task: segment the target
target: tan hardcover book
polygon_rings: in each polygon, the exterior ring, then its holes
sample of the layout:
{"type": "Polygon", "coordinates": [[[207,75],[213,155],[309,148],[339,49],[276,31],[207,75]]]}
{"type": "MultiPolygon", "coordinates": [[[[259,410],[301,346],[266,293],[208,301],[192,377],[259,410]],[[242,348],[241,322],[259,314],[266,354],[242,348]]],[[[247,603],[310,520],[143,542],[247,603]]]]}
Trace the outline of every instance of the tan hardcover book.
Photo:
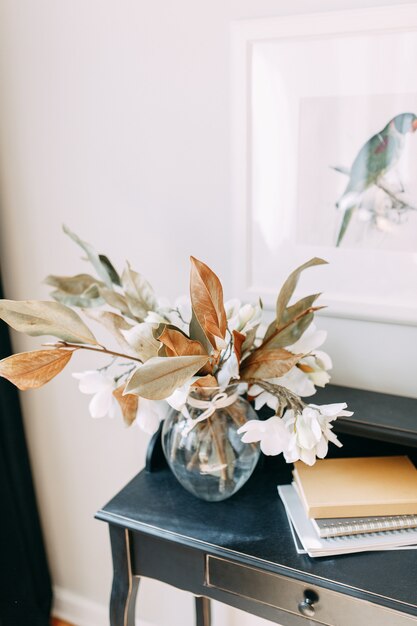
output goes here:
{"type": "Polygon", "coordinates": [[[384,457],[348,458],[318,460],[314,466],[308,466],[301,462],[296,462],[293,474],[305,509],[309,518],[352,517],[379,516],[417,514],[417,470],[408,457],[404,456],[384,457]]]}

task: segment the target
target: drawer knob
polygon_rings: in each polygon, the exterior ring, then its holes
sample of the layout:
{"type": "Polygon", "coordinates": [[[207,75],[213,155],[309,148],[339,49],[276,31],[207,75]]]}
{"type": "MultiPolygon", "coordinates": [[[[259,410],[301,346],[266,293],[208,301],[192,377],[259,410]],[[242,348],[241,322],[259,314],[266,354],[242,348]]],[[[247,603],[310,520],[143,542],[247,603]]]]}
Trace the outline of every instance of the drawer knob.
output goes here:
{"type": "Polygon", "coordinates": [[[304,599],[298,603],[298,608],[301,614],[307,617],[313,617],[315,614],[315,609],[314,604],[318,602],[319,599],[317,594],[311,590],[306,590],[304,593],[304,599]]]}

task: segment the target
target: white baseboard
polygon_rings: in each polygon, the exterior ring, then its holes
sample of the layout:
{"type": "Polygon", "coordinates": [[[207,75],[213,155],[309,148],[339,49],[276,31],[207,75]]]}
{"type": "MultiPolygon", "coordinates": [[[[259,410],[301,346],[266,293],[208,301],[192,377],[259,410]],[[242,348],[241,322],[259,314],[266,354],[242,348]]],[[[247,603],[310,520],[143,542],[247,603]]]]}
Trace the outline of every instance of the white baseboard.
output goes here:
{"type": "MultiPolygon", "coordinates": [[[[109,626],[109,622],[108,607],[92,601],[84,597],[62,588],[55,586],[54,589],[53,615],[76,626],[109,626]]],[[[140,620],[136,620],[136,626],[156,626],[153,624],[140,620]]]]}

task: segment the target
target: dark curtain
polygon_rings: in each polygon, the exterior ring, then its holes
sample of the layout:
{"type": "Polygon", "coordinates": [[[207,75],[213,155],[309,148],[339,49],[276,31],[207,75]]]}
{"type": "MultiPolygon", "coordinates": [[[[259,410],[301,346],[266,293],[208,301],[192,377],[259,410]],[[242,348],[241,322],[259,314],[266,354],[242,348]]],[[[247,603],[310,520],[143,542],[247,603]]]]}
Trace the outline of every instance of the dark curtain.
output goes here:
{"type": "MultiPolygon", "coordinates": [[[[0,377],[0,626],[48,626],[52,594],[51,584],[35,499],[17,389],[4,379],[0,377]]],[[[12,353],[7,325],[0,321],[0,358],[3,359],[12,353]]],[[[2,289],[0,281],[0,298],[3,298],[2,289]]]]}

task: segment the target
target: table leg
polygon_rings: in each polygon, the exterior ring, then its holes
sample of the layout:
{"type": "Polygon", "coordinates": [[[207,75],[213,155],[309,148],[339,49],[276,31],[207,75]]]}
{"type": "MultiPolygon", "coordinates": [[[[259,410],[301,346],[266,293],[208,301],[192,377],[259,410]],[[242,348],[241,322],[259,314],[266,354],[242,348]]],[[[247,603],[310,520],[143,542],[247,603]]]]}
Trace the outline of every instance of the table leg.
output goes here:
{"type": "Polygon", "coordinates": [[[196,621],[196,626],[211,626],[211,616],[210,601],[208,598],[201,596],[195,596],[196,621]]]}
{"type": "Polygon", "coordinates": [[[139,577],[132,574],[129,536],[128,530],[110,525],[110,534],[113,563],[113,580],[110,603],[110,626],[134,626],[135,620],[135,604],[139,581],[139,577]]]}

